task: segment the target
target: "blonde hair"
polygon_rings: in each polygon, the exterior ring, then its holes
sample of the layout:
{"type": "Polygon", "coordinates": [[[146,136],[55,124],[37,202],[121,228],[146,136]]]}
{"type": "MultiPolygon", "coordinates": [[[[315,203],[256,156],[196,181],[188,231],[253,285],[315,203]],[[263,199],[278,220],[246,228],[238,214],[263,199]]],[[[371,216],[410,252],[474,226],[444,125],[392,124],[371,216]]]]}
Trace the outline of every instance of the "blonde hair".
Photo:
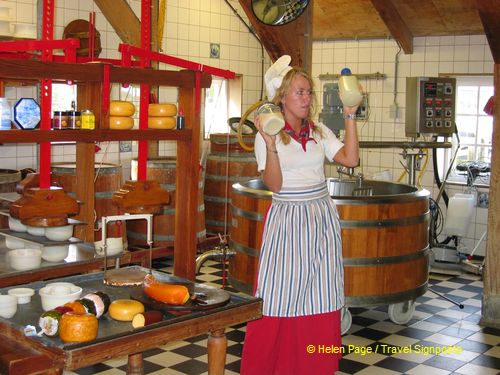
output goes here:
{"type": "MultiPolygon", "coordinates": [[[[287,94],[292,85],[292,84],[296,77],[301,76],[307,80],[311,88],[312,93],[311,98],[311,102],[309,112],[307,117],[305,120],[313,124],[312,129],[313,133],[318,133],[322,139],[323,135],[320,128],[315,125],[312,120],[316,112],[317,106],[317,99],[314,93],[314,82],[311,76],[303,69],[299,67],[294,67],[288,71],[284,77],[280,86],[277,90],[272,102],[282,108],[283,107],[281,101],[283,97],[287,94]]],[[[283,130],[281,130],[279,134],[281,140],[285,145],[289,143],[291,139],[290,135],[283,130]]]]}

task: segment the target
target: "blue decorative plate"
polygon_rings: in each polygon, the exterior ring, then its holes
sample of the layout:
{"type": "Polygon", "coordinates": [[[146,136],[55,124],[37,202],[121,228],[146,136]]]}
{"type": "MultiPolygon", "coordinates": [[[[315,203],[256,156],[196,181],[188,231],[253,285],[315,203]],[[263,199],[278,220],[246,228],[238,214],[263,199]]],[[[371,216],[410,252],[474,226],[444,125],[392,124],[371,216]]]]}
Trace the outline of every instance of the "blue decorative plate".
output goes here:
{"type": "Polygon", "coordinates": [[[39,104],[32,98],[22,98],[17,101],[14,107],[14,122],[17,127],[24,130],[36,129],[40,123],[41,117],[41,113],[39,104]]]}

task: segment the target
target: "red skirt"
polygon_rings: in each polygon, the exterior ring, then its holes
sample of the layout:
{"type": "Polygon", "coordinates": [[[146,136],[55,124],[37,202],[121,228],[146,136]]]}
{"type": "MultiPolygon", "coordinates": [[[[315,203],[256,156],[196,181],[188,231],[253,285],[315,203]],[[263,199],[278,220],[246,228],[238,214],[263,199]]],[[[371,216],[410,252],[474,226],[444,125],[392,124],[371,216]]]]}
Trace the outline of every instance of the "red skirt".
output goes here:
{"type": "Polygon", "coordinates": [[[340,310],[335,312],[295,317],[272,317],[266,316],[262,318],[248,323],[247,325],[242,357],[240,375],[330,375],[338,371],[338,363],[341,357],[340,310]]]}

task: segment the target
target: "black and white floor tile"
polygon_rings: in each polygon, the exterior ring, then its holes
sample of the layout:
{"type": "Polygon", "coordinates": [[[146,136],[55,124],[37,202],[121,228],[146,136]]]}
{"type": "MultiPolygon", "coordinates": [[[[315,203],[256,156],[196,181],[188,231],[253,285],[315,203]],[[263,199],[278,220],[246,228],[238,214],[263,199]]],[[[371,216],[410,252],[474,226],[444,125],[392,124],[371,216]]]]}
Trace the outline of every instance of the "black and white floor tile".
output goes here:
{"type": "MultiPolygon", "coordinates": [[[[479,276],[465,273],[458,276],[450,276],[431,274],[429,285],[431,289],[463,305],[463,309],[430,291],[417,299],[415,312],[412,318],[407,324],[397,325],[390,320],[387,312],[387,306],[372,308],[351,308],[352,324],[348,332],[343,338],[345,353],[340,363],[340,371],[336,374],[379,375],[407,374],[412,375],[444,375],[448,374],[491,375],[500,374],[500,330],[480,326],[481,302],[483,284],[479,276]],[[428,352],[442,347],[456,348],[438,356],[428,352]],[[354,350],[349,352],[349,344],[354,350]]],[[[184,341],[175,342],[144,353],[144,373],[150,375],[176,375],[180,374],[195,375],[207,374],[207,355],[206,350],[207,336],[203,335],[184,341]]],[[[226,332],[228,340],[226,371],[227,375],[239,374],[241,355],[245,332],[245,324],[229,328],[226,332]]],[[[93,375],[120,375],[126,373],[127,358],[123,357],[64,374],[93,375]]],[[[226,278],[221,264],[207,260],[196,280],[220,286],[226,278]]],[[[172,260],[155,261],[154,267],[168,272],[172,271],[172,260]]],[[[235,291],[232,287],[225,285],[228,290],[235,291]]]]}

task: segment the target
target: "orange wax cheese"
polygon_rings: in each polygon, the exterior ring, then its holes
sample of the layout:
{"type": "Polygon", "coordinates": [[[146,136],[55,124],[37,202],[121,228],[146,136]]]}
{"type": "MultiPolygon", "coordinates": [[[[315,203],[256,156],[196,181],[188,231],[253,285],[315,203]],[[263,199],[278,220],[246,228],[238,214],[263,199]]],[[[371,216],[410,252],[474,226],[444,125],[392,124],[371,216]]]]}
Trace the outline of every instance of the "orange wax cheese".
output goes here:
{"type": "Polygon", "coordinates": [[[149,117],[148,120],[148,127],[152,129],[172,129],[176,127],[176,119],[173,117],[149,117]]]}
{"type": "Polygon", "coordinates": [[[134,125],[134,121],[132,117],[120,116],[110,116],[109,119],[109,127],[110,129],[119,130],[125,130],[132,129],[134,125]]]}
{"type": "Polygon", "coordinates": [[[108,312],[109,316],[115,320],[122,321],[132,321],[134,316],[145,311],[144,305],[140,302],[135,300],[127,299],[119,299],[114,301],[110,304],[108,312]]]}
{"type": "Polygon", "coordinates": [[[98,330],[98,321],[95,315],[88,313],[80,314],[72,312],[63,313],[59,323],[59,335],[61,340],[65,343],[79,343],[93,340],[97,338],[98,330]]]}
{"type": "Polygon", "coordinates": [[[183,305],[189,300],[190,296],[188,288],[186,286],[178,284],[167,284],[155,279],[153,275],[149,274],[145,276],[143,283],[143,290],[149,297],[153,299],[167,304],[176,305],[183,305]]]}
{"type": "Polygon", "coordinates": [[[133,103],[128,101],[115,100],[110,102],[110,116],[126,116],[124,117],[132,116],[135,112],[135,107],[133,103]]]}
{"type": "Polygon", "coordinates": [[[177,108],[175,104],[167,103],[151,103],[148,107],[148,115],[154,117],[169,117],[176,116],[177,112],[177,108]]]}

